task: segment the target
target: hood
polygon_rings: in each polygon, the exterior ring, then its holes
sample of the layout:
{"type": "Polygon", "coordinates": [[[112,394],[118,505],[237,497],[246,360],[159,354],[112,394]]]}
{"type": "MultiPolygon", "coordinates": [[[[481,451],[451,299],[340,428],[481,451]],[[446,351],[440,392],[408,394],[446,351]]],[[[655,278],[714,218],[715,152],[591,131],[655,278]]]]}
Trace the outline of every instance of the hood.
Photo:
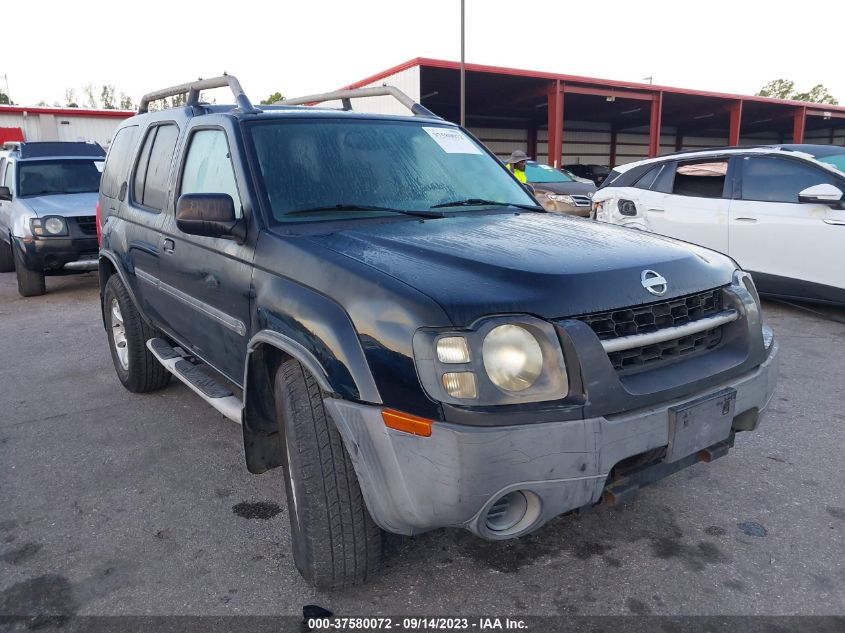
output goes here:
{"type": "Polygon", "coordinates": [[[481,316],[502,313],[526,313],[545,318],[558,318],[654,302],[698,292],[730,283],[735,266],[727,257],[711,251],[647,233],[587,220],[548,213],[488,214],[480,213],[422,221],[403,221],[367,226],[307,238],[317,244],[363,263],[401,281],[437,301],[456,325],[467,325],[481,316]],[[640,278],[644,269],[654,270],[666,278],[670,289],[658,299],[643,288],[640,278]]]}
{"type": "Polygon", "coordinates": [[[58,194],[30,197],[20,199],[39,217],[50,215],[56,215],[66,217],[95,216],[98,192],[89,193],[58,194]]]}
{"type": "Polygon", "coordinates": [[[587,195],[596,191],[596,186],[591,182],[586,183],[582,182],[559,182],[555,183],[530,183],[537,193],[548,192],[559,194],[574,194],[587,195]]]}

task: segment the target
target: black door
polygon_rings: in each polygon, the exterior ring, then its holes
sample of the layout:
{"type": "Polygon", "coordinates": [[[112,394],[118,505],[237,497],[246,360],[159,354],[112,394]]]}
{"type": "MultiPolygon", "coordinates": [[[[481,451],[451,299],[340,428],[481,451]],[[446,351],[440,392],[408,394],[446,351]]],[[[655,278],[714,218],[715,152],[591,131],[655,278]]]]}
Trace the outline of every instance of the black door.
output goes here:
{"type": "Polygon", "coordinates": [[[242,217],[244,206],[242,193],[245,189],[236,177],[230,150],[236,130],[227,127],[221,116],[220,126],[209,126],[208,117],[204,117],[202,125],[189,130],[160,244],[159,291],[170,329],[178,340],[189,346],[191,351],[235,382],[241,384],[250,324],[250,291],[252,279],[253,250],[249,243],[241,245],[231,239],[189,235],[181,232],[176,226],[174,212],[175,202],[182,193],[225,193],[232,197],[237,214],[242,217]]]}

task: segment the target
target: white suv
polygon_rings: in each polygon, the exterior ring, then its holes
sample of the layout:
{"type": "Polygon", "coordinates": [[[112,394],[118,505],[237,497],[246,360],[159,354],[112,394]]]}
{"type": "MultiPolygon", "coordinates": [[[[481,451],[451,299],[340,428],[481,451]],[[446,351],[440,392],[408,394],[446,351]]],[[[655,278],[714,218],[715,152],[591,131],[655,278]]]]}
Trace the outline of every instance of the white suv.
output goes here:
{"type": "Polygon", "coordinates": [[[744,269],[752,273],[759,292],[775,296],[845,304],[845,148],[827,145],[781,145],[773,146],[726,148],[680,153],[616,167],[594,196],[593,217],[599,221],[650,231],[714,249],[732,257],[744,269]]]}

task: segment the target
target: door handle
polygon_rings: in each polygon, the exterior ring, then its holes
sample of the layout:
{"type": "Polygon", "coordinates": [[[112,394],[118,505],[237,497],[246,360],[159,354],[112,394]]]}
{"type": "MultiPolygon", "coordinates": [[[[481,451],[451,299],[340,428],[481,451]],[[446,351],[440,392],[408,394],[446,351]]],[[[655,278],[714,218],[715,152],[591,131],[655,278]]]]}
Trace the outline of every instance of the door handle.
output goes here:
{"type": "Polygon", "coordinates": [[[829,225],[840,226],[845,226],[845,220],[825,219],[824,218],[823,222],[829,225]]]}
{"type": "Polygon", "coordinates": [[[754,223],[758,222],[756,218],[742,217],[739,217],[735,218],[736,223],[737,222],[754,223]]]}
{"type": "Polygon", "coordinates": [[[163,251],[171,255],[174,251],[175,247],[175,242],[169,238],[165,238],[163,241],[163,251]]]}
{"type": "Polygon", "coordinates": [[[647,212],[662,213],[664,213],[664,209],[660,208],[647,208],[647,212]]]}

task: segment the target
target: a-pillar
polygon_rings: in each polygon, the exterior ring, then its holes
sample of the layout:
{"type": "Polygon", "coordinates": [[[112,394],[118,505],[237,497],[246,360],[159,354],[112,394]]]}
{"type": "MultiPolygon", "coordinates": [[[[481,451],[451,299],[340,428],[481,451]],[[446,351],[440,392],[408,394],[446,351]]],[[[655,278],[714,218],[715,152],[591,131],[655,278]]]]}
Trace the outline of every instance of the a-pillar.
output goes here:
{"type": "Polygon", "coordinates": [[[548,91],[548,164],[555,168],[561,167],[561,162],[563,135],[564,99],[563,86],[560,80],[556,80],[550,84],[548,91]]]}

